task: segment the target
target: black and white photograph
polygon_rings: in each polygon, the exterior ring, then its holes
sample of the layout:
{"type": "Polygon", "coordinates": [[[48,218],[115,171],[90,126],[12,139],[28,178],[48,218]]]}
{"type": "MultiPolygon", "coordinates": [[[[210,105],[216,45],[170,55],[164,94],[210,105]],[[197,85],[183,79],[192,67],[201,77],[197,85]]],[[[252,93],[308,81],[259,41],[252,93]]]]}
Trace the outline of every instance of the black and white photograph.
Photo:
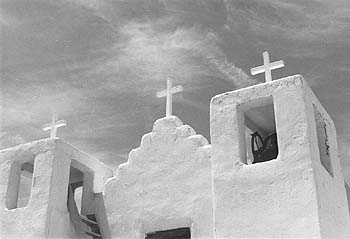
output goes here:
{"type": "Polygon", "coordinates": [[[350,0],[12,0],[0,0],[0,239],[191,239],[266,239],[279,238],[350,239],[350,0]]]}

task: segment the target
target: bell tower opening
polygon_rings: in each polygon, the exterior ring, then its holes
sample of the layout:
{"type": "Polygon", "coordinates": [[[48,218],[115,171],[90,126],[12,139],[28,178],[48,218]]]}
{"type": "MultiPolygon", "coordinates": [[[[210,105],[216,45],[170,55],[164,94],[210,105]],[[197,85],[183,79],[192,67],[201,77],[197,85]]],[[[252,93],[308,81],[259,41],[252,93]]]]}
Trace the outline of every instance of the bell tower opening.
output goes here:
{"type": "Polygon", "coordinates": [[[17,206],[18,208],[25,207],[28,205],[30,199],[32,184],[33,176],[34,162],[28,162],[21,165],[21,172],[19,189],[17,206]]]}
{"type": "Polygon", "coordinates": [[[74,196],[71,198],[73,198],[76,205],[78,211],[81,212],[82,196],[83,186],[83,182],[84,176],[83,172],[73,167],[70,167],[69,184],[69,194],[72,194],[68,196],[74,196]]]}
{"type": "Polygon", "coordinates": [[[70,216],[71,221],[74,225],[74,227],[79,237],[85,237],[85,235],[89,236],[93,238],[102,238],[100,228],[95,213],[95,196],[92,190],[93,178],[93,174],[90,170],[80,163],[72,159],[72,164],[70,168],[68,191],[67,205],[70,216]]]}
{"type": "Polygon", "coordinates": [[[276,125],[273,97],[271,96],[265,98],[252,101],[240,105],[241,115],[242,118],[240,127],[241,133],[244,137],[242,150],[245,152],[241,161],[243,163],[249,165],[269,161],[277,158],[278,152],[278,147],[276,125]]]}
{"type": "Polygon", "coordinates": [[[7,186],[6,208],[10,210],[17,208],[22,208],[27,206],[30,200],[31,193],[33,181],[34,159],[34,155],[24,155],[23,158],[16,160],[12,165],[10,169],[8,185],[7,186]]]}

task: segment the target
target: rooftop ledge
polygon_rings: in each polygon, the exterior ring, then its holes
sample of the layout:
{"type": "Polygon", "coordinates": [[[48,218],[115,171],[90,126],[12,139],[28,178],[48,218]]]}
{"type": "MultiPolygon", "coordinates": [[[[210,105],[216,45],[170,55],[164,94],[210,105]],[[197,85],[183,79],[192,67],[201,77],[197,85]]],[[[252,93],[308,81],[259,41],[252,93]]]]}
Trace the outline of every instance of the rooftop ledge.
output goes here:
{"type": "Polygon", "coordinates": [[[297,85],[302,85],[307,86],[307,84],[304,79],[301,75],[292,75],[294,76],[290,76],[283,78],[279,79],[268,82],[265,82],[247,87],[238,89],[233,91],[227,92],[217,95],[213,97],[210,104],[212,105],[216,105],[221,104],[228,98],[239,98],[243,95],[248,94],[252,94],[253,91],[257,94],[261,93],[265,89],[267,90],[290,85],[292,84],[297,85]]]}

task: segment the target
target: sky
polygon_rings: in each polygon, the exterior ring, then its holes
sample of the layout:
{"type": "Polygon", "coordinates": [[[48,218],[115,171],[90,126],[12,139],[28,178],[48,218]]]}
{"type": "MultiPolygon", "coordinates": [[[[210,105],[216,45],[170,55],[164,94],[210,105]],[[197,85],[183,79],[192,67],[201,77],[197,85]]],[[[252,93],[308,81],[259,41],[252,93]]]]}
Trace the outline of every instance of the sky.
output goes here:
{"type": "Polygon", "coordinates": [[[156,92],[165,88],[167,78],[171,77],[176,85],[182,84],[185,90],[174,98],[173,113],[209,140],[209,104],[212,97],[218,94],[263,82],[263,75],[251,76],[249,69],[262,64],[262,51],[269,51],[271,61],[283,59],[286,67],[273,72],[274,79],[296,74],[303,76],[334,121],[337,129],[339,150],[344,172],[350,182],[350,0],[323,1],[319,0],[264,0],[198,0],[194,1],[172,0],[24,0],[1,0],[0,5],[1,42],[0,121],[0,150],[22,143],[48,137],[48,133],[41,130],[43,124],[50,122],[52,112],[58,112],[59,118],[67,120],[68,126],[59,129],[58,136],[98,159],[113,167],[126,161],[130,150],[139,146],[142,135],[151,131],[154,121],[165,116],[165,99],[156,98],[156,92]]]}

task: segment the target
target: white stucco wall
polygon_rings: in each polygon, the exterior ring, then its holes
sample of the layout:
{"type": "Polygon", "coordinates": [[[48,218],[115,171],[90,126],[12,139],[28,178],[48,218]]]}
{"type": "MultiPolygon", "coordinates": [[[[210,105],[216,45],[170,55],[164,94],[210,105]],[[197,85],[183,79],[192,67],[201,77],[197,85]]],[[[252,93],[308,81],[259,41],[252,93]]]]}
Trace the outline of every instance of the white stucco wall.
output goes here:
{"type": "Polygon", "coordinates": [[[304,86],[305,98],[308,107],[307,112],[310,112],[308,125],[309,123],[310,148],[315,178],[318,204],[318,208],[321,232],[322,238],[350,238],[350,219],[346,191],[344,188],[344,176],[342,172],[337,143],[336,132],[335,126],[332,120],[308,86],[304,86]],[[320,154],[325,152],[319,152],[319,147],[328,148],[328,157],[330,161],[332,176],[321,163],[320,154]],[[325,129],[322,128],[322,135],[328,139],[324,142],[321,138],[321,146],[317,141],[317,136],[315,120],[320,117],[324,124],[325,129]],[[315,119],[315,113],[317,116],[315,119]]]}
{"type": "Polygon", "coordinates": [[[62,153],[56,147],[56,141],[48,139],[21,145],[8,149],[0,151],[0,213],[0,238],[44,238],[56,236],[69,238],[74,236],[74,230],[70,224],[69,216],[66,209],[66,193],[68,182],[64,185],[64,179],[68,178],[70,161],[63,158],[58,159],[62,153]],[[33,179],[31,185],[31,194],[29,202],[27,206],[22,208],[6,209],[6,200],[8,187],[12,188],[17,186],[10,183],[9,186],[10,172],[11,166],[18,163],[19,165],[31,158],[35,158],[34,163],[33,179]],[[56,177],[58,173],[62,179],[61,184],[57,184],[56,177]],[[51,185],[58,186],[53,189],[51,185]],[[66,173],[64,169],[67,168],[66,173]],[[63,169],[62,171],[57,168],[63,169]]]}
{"type": "Polygon", "coordinates": [[[140,147],[131,151],[129,157],[128,162],[119,166],[115,177],[107,182],[104,198],[106,205],[106,209],[111,232],[113,238],[144,238],[147,232],[185,227],[191,227],[191,238],[213,238],[212,196],[210,150],[205,138],[199,135],[195,135],[195,131],[190,126],[184,125],[175,115],[155,121],[152,132],[143,136],[140,147]]]}
{"type": "Polygon", "coordinates": [[[90,191],[85,193],[92,199],[93,205],[90,206],[92,211],[96,210],[96,218],[101,221],[105,219],[99,214],[104,214],[100,193],[104,189],[104,184],[108,177],[112,177],[112,170],[97,160],[92,158],[66,143],[58,139],[44,139],[0,151],[0,238],[77,238],[74,227],[70,220],[69,214],[67,208],[67,192],[69,180],[69,174],[72,161],[74,161],[76,166],[80,165],[86,169],[90,170],[92,177],[90,191]],[[16,172],[20,172],[20,167],[23,163],[34,159],[33,179],[31,183],[31,193],[28,205],[24,207],[9,209],[6,201],[9,194],[8,190],[15,192],[16,186],[10,179],[14,179],[15,174],[10,174],[12,169],[17,168],[16,172]]]}
{"type": "Polygon", "coordinates": [[[334,174],[334,179],[327,177],[325,170],[319,161],[317,140],[313,110],[313,102],[326,114],[320,105],[316,101],[301,76],[293,76],[287,78],[234,91],[219,95],[213,98],[211,104],[211,129],[214,205],[215,230],[217,238],[267,238],[276,237],[281,238],[292,237],[315,238],[348,238],[346,234],[350,227],[344,187],[344,180],[340,168],[336,145],[336,138],[334,128],[330,119],[329,138],[334,174]],[[273,97],[279,150],[277,159],[259,164],[247,165],[243,163],[245,155],[243,113],[249,105],[256,106],[265,101],[269,97],[273,97]]]}

